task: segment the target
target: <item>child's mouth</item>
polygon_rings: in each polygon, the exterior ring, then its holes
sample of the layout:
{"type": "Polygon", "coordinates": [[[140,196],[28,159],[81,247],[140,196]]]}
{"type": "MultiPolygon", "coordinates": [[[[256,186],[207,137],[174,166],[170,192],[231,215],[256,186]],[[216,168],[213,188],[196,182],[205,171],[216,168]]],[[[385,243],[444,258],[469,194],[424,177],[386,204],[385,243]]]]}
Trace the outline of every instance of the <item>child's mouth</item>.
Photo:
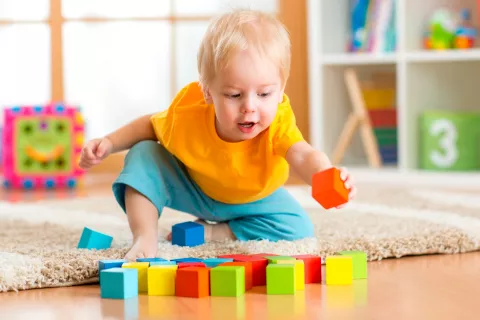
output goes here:
{"type": "Polygon", "coordinates": [[[244,122],[242,123],[238,123],[238,126],[240,130],[244,133],[250,133],[254,130],[256,123],[254,122],[244,122]]]}

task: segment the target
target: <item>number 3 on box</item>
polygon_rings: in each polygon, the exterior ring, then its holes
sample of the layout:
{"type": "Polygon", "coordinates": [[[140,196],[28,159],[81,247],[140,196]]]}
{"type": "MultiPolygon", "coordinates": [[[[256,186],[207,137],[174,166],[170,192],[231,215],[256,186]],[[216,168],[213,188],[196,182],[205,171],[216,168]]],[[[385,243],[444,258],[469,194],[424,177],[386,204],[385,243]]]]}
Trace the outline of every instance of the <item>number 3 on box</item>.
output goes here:
{"type": "Polygon", "coordinates": [[[435,151],[430,152],[430,158],[435,165],[445,168],[452,166],[458,159],[458,152],[457,145],[458,133],[456,128],[454,124],[450,121],[446,119],[439,119],[432,123],[430,127],[430,134],[436,137],[440,135],[444,135],[439,139],[439,145],[443,152],[435,151]]]}

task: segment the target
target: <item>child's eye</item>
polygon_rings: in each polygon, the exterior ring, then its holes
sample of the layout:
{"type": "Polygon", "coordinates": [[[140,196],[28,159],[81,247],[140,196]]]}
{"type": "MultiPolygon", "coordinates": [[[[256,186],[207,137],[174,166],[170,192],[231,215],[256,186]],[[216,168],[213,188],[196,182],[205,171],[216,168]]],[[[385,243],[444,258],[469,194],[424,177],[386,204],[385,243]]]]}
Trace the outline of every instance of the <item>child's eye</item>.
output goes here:
{"type": "Polygon", "coordinates": [[[261,93],[260,96],[262,97],[266,97],[270,95],[270,93],[261,93]]]}
{"type": "Polygon", "coordinates": [[[242,95],[238,94],[225,94],[226,97],[231,98],[238,98],[242,95]]]}

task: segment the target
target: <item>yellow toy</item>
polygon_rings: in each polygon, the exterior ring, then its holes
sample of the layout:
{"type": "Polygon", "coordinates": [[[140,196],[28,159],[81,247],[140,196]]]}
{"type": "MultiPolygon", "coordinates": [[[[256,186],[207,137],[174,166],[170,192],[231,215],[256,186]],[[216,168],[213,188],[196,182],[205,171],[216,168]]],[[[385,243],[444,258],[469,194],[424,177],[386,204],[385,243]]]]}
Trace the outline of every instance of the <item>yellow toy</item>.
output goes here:
{"type": "Polygon", "coordinates": [[[148,291],[148,270],[150,263],[148,262],[126,262],[128,263],[123,263],[122,268],[134,268],[138,270],[138,292],[141,293],[147,293],[148,291]]]}
{"type": "Polygon", "coordinates": [[[353,261],[351,256],[328,256],[326,259],[326,285],[348,285],[352,284],[353,280],[353,261]]]}
{"type": "Polygon", "coordinates": [[[155,265],[148,268],[148,275],[147,279],[148,285],[148,295],[165,296],[175,296],[175,287],[176,273],[179,265],[155,265]]]}

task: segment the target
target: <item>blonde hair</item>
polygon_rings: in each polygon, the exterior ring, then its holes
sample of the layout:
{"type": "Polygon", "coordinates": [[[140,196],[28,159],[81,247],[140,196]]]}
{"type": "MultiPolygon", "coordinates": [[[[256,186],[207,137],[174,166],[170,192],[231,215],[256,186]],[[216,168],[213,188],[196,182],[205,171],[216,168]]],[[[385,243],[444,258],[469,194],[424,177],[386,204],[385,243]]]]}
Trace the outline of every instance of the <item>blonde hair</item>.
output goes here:
{"type": "Polygon", "coordinates": [[[263,12],[251,10],[236,10],[224,14],[212,20],[200,45],[197,60],[200,86],[204,87],[211,83],[218,71],[226,67],[232,55],[248,48],[254,48],[261,56],[271,60],[280,68],[280,74],[284,85],[287,80],[290,72],[291,53],[290,50],[290,41],[288,32],[282,23],[273,16],[263,12]]]}

